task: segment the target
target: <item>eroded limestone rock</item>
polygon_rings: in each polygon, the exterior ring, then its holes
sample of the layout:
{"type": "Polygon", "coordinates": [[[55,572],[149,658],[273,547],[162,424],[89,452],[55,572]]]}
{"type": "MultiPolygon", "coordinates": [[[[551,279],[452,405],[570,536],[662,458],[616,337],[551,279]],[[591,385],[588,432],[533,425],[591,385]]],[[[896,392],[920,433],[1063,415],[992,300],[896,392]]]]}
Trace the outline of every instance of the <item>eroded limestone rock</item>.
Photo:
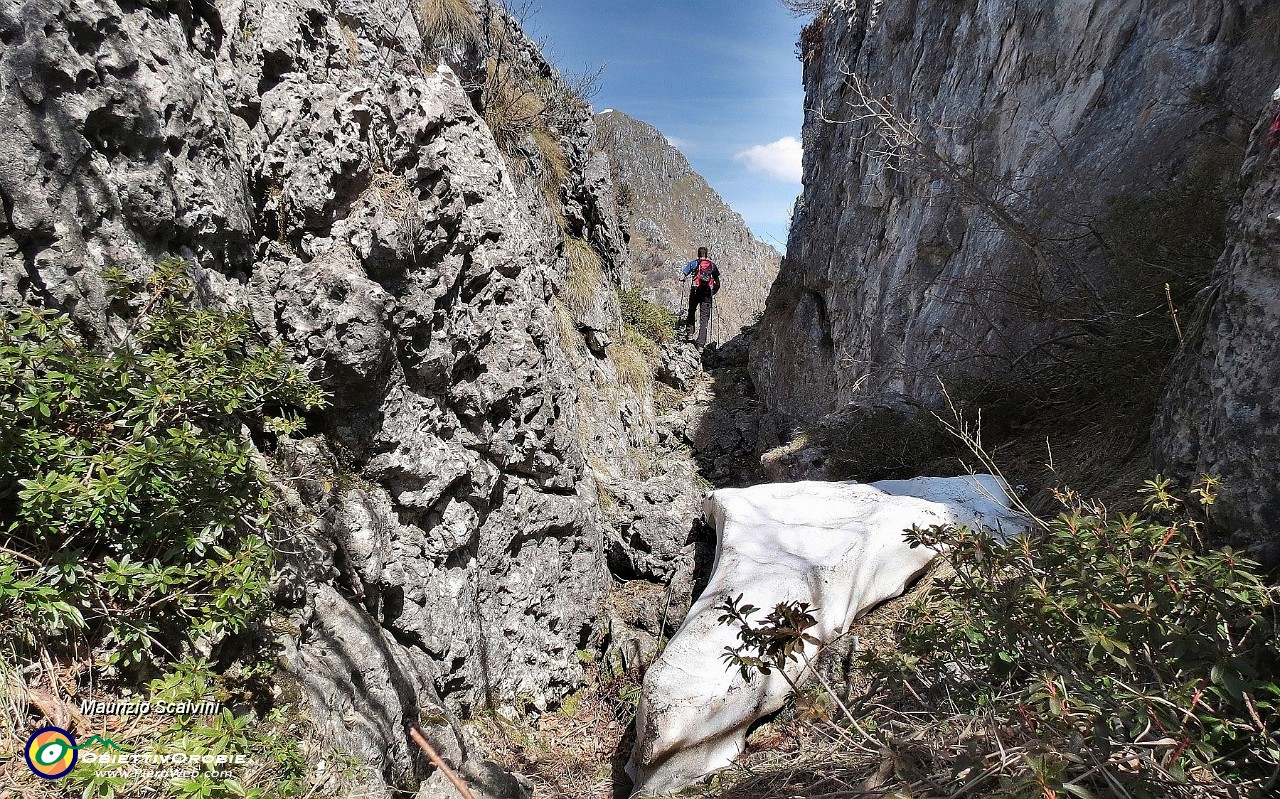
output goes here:
{"type": "Polygon", "coordinates": [[[1280,269],[1280,144],[1269,130],[1280,116],[1280,90],[1255,129],[1253,142],[1244,165],[1244,199],[1231,218],[1231,243],[1214,269],[1211,286],[1204,295],[1203,323],[1190,331],[1191,338],[1175,365],[1175,373],[1155,425],[1156,459],[1160,468],[1188,483],[1204,473],[1222,478],[1222,492],[1209,517],[1221,529],[1232,532],[1235,543],[1249,546],[1255,555],[1271,564],[1280,563],[1280,478],[1277,454],[1280,449],[1280,269]]]}
{"type": "Polygon", "coordinates": [[[194,265],[202,304],[250,311],[264,336],[279,342],[332,394],[332,406],[308,420],[312,438],[283,447],[272,463],[297,493],[296,524],[278,591],[295,635],[284,651],[323,742],[357,757],[364,796],[414,789],[431,769],[404,739],[406,724],[428,724],[439,707],[460,717],[484,703],[549,706],[583,679],[577,649],[591,645],[608,579],[606,540],[655,542],[639,567],[669,576],[668,556],[683,547],[699,491],[689,456],[660,449],[649,380],[620,380],[616,288],[626,283],[625,246],[603,161],[587,151],[593,128],[589,110],[570,98],[546,117],[543,146],[560,150],[567,168],[554,176],[532,137],[501,147],[477,105],[476,78],[484,74],[489,38],[507,37],[502,56],[548,88],[559,78],[498,3],[474,3],[475,38],[418,28],[411,5],[362,0],[247,0],[237,3],[2,0],[0,27],[0,304],[32,303],[69,310],[91,339],[115,325],[102,274],[110,266],[143,277],[158,259],[178,254],[194,265]],[[567,236],[588,244],[601,259],[600,313],[587,324],[560,319],[557,296],[565,282],[567,236]],[[588,326],[606,332],[592,354],[582,340],[588,326]],[[603,513],[604,484],[623,498],[603,513]]]}
{"type": "MultiPolygon", "coordinates": [[[[753,342],[751,374],[784,435],[861,397],[889,392],[928,402],[941,397],[937,375],[971,377],[999,384],[1036,377],[1037,368],[1109,334],[1097,325],[1124,304],[1116,255],[1138,245],[1142,230],[1111,230],[1115,209],[1178,194],[1177,212],[1188,218],[1225,214],[1251,127],[1272,88],[1280,56],[1274,37],[1275,4],[1263,1],[1153,3],[1136,0],[1088,0],[1036,5],[923,0],[908,3],[844,2],[832,4],[805,38],[804,194],[796,205],[787,254],[753,342]],[[887,97],[921,146],[886,139],[861,99],[887,97]]],[[[1162,276],[1143,297],[1143,308],[1160,306],[1162,276]]]]}

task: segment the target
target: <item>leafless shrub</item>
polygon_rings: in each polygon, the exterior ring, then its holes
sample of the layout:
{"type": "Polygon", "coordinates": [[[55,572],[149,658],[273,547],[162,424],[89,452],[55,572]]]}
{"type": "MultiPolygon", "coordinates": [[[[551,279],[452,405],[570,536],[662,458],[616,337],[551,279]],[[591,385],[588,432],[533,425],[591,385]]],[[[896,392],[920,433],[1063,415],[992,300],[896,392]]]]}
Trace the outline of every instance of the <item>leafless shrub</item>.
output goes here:
{"type": "Polygon", "coordinates": [[[779,4],[795,17],[810,17],[818,15],[825,11],[832,4],[832,0],[779,0],[779,4]]]}
{"type": "Polygon", "coordinates": [[[1274,50],[1280,50],[1280,7],[1272,6],[1252,13],[1247,24],[1249,35],[1259,40],[1274,50]]]}
{"type": "Polygon", "coordinates": [[[828,21],[826,15],[819,15],[802,28],[800,38],[796,44],[796,55],[801,61],[808,63],[821,55],[824,46],[828,21]]]}
{"type": "Polygon", "coordinates": [[[580,72],[571,72],[562,74],[562,80],[567,91],[578,102],[587,106],[591,105],[598,96],[601,89],[601,83],[607,64],[601,64],[593,69],[589,67],[580,72]]]}
{"type": "Polygon", "coordinates": [[[490,58],[486,65],[486,77],[482,92],[483,115],[500,147],[508,153],[513,152],[517,142],[537,129],[541,118],[546,109],[546,103],[532,87],[520,77],[512,65],[504,63],[495,58],[490,58]]]}
{"type": "MultiPolygon", "coordinates": [[[[960,158],[952,155],[942,135],[957,130],[926,121],[900,108],[892,96],[877,92],[863,76],[846,69],[843,74],[850,99],[846,116],[837,119],[818,108],[819,119],[832,124],[854,124],[862,127],[861,139],[867,143],[866,154],[870,158],[869,175],[874,178],[886,171],[918,170],[948,185],[968,203],[980,209],[1001,229],[1024,247],[1034,268],[1036,283],[1048,288],[1047,295],[1056,298],[1070,297],[1095,317],[1105,314],[1106,303],[1101,292],[1072,259],[1059,256],[1050,245],[1054,243],[1020,215],[1017,207],[1028,195],[1027,189],[1000,180],[982,168],[975,157],[960,158]]],[[[1087,227],[1087,220],[1078,220],[1080,227],[1087,227]]]]}

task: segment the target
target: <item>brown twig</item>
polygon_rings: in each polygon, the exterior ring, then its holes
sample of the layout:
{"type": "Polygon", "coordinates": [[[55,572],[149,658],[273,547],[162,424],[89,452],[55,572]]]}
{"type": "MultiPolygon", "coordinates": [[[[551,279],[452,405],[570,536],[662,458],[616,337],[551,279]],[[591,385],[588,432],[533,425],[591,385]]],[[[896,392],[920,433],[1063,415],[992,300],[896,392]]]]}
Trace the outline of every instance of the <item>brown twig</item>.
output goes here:
{"type": "Polygon", "coordinates": [[[1,551],[14,556],[26,561],[41,569],[45,564],[35,558],[23,553],[4,546],[0,546],[0,551],[1,551]]]}
{"type": "Polygon", "coordinates": [[[468,786],[457,774],[440,756],[427,740],[417,726],[410,726],[409,731],[409,736],[426,754],[433,765],[440,769],[464,799],[476,799],[468,786]]]}

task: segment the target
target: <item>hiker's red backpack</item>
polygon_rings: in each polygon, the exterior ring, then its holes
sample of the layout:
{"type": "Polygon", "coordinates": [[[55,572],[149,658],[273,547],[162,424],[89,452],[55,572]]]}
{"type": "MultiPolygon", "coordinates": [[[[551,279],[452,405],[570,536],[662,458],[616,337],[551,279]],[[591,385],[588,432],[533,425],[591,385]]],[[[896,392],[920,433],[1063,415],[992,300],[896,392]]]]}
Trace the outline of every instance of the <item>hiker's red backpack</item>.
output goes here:
{"type": "Polygon", "coordinates": [[[709,285],[714,293],[718,288],[718,284],[714,277],[714,265],[712,261],[704,258],[705,259],[699,259],[695,273],[694,286],[696,288],[709,285]]]}

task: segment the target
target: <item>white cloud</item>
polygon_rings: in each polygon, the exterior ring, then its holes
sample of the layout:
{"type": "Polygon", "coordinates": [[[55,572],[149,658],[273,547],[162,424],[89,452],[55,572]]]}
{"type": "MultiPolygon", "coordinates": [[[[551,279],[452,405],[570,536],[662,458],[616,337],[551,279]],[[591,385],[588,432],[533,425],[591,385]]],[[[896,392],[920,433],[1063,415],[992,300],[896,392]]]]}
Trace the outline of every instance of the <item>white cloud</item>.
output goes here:
{"type": "Polygon", "coordinates": [[[769,175],[779,180],[792,183],[800,183],[802,179],[802,144],[797,138],[788,136],[771,143],[752,147],[735,154],[734,160],[745,163],[748,169],[769,175]]]}
{"type": "Polygon", "coordinates": [[[669,145],[684,153],[689,152],[692,148],[692,142],[688,140],[664,135],[664,138],[669,145]]]}

